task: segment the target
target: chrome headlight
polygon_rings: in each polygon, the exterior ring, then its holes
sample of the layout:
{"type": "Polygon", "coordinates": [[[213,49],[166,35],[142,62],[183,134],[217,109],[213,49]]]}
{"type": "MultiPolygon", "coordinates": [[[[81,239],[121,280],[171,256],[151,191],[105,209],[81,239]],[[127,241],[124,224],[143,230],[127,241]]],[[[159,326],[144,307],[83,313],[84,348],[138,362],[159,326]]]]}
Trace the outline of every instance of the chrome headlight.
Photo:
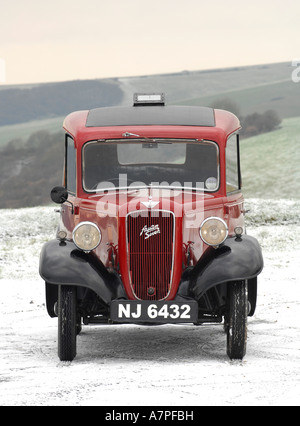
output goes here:
{"type": "Polygon", "coordinates": [[[217,246],[224,242],[228,235],[228,228],[225,222],[221,219],[217,217],[212,217],[205,219],[202,223],[200,227],[200,236],[203,241],[207,244],[211,246],[217,246]]]}
{"type": "Polygon", "coordinates": [[[97,225],[91,222],[81,222],[74,228],[73,233],[73,240],[76,246],[80,249],[86,252],[89,252],[93,250],[100,244],[101,240],[101,233],[97,225]]]}

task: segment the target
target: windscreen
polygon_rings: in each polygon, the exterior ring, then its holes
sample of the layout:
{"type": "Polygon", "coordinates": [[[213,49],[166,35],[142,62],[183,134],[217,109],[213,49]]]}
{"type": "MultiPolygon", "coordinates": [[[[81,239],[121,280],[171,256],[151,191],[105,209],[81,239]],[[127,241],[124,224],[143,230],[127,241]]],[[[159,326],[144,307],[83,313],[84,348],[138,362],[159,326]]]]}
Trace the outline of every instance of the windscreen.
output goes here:
{"type": "Polygon", "coordinates": [[[133,141],[116,140],[112,141],[92,141],[85,144],[83,150],[83,187],[87,192],[123,188],[138,188],[150,185],[165,188],[189,188],[210,191],[216,191],[219,186],[219,156],[217,143],[209,141],[200,141],[174,140],[168,139],[151,141],[142,139],[133,141]]]}

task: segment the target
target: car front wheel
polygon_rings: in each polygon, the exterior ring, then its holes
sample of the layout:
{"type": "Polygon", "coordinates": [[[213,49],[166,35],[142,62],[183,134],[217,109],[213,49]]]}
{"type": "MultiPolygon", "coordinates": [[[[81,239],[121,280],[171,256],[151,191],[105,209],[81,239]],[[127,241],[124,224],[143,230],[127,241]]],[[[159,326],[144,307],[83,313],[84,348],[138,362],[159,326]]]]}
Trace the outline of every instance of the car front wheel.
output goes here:
{"type": "Polygon", "coordinates": [[[239,281],[228,284],[228,297],[227,310],[225,322],[227,335],[227,355],[231,360],[236,359],[242,360],[246,353],[247,335],[248,298],[248,286],[247,281],[239,281]]]}
{"type": "Polygon", "coordinates": [[[61,361],[71,361],[75,358],[76,354],[77,319],[77,315],[76,308],[77,310],[76,293],[76,287],[69,286],[65,286],[61,285],[58,292],[58,355],[61,361]]]}

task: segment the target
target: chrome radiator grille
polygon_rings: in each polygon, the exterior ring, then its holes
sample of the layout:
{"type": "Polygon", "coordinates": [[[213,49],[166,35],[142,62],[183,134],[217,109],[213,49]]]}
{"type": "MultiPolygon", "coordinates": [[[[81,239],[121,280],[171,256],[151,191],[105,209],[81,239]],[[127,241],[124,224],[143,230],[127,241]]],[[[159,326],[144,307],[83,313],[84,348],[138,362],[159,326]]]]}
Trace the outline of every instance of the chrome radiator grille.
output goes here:
{"type": "Polygon", "coordinates": [[[172,277],[173,255],[174,223],[175,219],[173,213],[164,211],[148,211],[150,212],[140,211],[131,213],[127,217],[127,232],[128,254],[130,277],[131,284],[135,297],[142,300],[161,300],[167,297],[170,290],[172,277]]]}

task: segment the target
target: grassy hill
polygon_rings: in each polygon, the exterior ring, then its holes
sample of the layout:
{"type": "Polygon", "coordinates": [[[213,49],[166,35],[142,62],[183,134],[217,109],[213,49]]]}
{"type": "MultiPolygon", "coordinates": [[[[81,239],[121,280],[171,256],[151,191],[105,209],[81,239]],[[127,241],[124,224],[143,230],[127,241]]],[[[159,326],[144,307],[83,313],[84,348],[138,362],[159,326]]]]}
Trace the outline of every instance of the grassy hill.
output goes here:
{"type": "Polygon", "coordinates": [[[181,104],[196,105],[212,105],[219,99],[228,99],[238,106],[239,109],[242,116],[249,115],[256,112],[262,113],[268,110],[275,110],[281,118],[293,117],[299,115],[300,115],[300,84],[296,84],[291,81],[284,81],[282,82],[272,83],[244,89],[234,90],[230,92],[219,93],[214,95],[188,99],[180,102],[181,104]]]}
{"type": "Polygon", "coordinates": [[[300,117],[296,117],[283,120],[281,128],[275,131],[250,138],[241,141],[241,163],[243,179],[243,191],[246,197],[256,198],[291,199],[300,199],[300,117]]]}
{"type": "Polygon", "coordinates": [[[124,93],[124,100],[127,104],[131,101],[133,92],[165,92],[168,104],[210,105],[218,99],[226,98],[235,102],[239,107],[242,116],[271,109],[275,110],[281,118],[300,116],[300,85],[293,82],[291,76],[293,68],[290,63],[271,64],[233,68],[219,69],[204,71],[185,72],[174,74],[138,77],[119,79],[119,83],[124,93]]]}
{"type": "Polygon", "coordinates": [[[28,122],[9,125],[4,126],[0,126],[0,149],[12,141],[17,141],[20,147],[24,145],[31,135],[39,131],[46,131],[50,133],[55,133],[59,131],[63,132],[62,126],[64,118],[64,115],[59,117],[28,121],[28,122]]]}

